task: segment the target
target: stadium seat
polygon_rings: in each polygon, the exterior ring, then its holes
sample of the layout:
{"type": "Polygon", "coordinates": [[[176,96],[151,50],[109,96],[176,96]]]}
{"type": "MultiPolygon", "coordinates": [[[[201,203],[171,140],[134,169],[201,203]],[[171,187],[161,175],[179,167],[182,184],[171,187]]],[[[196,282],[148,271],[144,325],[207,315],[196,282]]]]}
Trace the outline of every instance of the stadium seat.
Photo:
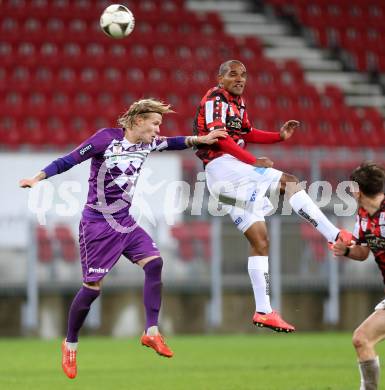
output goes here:
{"type": "Polygon", "coordinates": [[[328,254],[328,249],[324,239],[315,228],[311,225],[307,223],[300,223],[300,229],[302,240],[310,248],[311,252],[311,257],[315,260],[319,262],[326,261],[328,254]]]}
{"type": "Polygon", "coordinates": [[[211,260],[211,223],[207,221],[192,221],[191,224],[192,237],[196,238],[195,239],[195,243],[198,248],[197,252],[198,252],[199,257],[203,258],[205,261],[210,262],[211,260]]]}
{"type": "Polygon", "coordinates": [[[40,225],[36,227],[37,250],[37,256],[39,261],[43,263],[47,263],[52,262],[53,258],[53,246],[51,238],[46,228],[46,227],[40,225]]]}
{"type": "Polygon", "coordinates": [[[183,261],[189,261],[200,258],[206,261],[211,261],[211,226],[209,222],[197,220],[198,221],[193,221],[183,222],[172,227],[171,232],[174,238],[178,240],[179,253],[183,261]]]}
{"type": "Polygon", "coordinates": [[[79,256],[78,251],[75,240],[73,234],[71,230],[68,226],[63,224],[55,225],[54,232],[55,238],[57,239],[60,247],[62,257],[64,261],[71,263],[77,260],[79,256]]]}
{"type": "Polygon", "coordinates": [[[19,130],[20,126],[20,122],[17,118],[10,116],[5,115],[0,117],[0,139],[2,144],[9,150],[17,150],[22,144],[25,141],[21,139],[21,134],[19,130]]]}
{"type": "Polygon", "coordinates": [[[54,147],[63,147],[69,144],[73,144],[74,142],[69,136],[67,123],[60,117],[52,115],[54,116],[49,116],[46,120],[46,124],[44,127],[44,133],[45,141],[49,146],[54,147]]]}
{"type": "Polygon", "coordinates": [[[191,238],[191,234],[190,230],[188,226],[184,224],[179,224],[171,227],[171,233],[173,237],[177,240],[178,244],[178,249],[181,260],[186,261],[190,261],[194,259],[194,251],[193,242],[191,238]]]}

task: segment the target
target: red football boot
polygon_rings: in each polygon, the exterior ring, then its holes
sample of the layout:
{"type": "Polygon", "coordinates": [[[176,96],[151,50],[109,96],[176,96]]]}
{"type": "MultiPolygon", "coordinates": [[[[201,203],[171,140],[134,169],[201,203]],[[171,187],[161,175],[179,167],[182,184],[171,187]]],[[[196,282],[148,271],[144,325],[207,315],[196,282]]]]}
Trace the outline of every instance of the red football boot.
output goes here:
{"type": "Polygon", "coordinates": [[[170,358],[173,356],[173,353],[166,344],[162,335],[160,334],[153,336],[149,336],[144,333],[141,338],[141,344],[147,347],[149,347],[155,350],[159,355],[164,356],[170,358]]]}
{"type": "Polygon", "coordinates": [[[266,327],[271,329],[277,332],[285,332],[289,333],[295,331],[295,327],[289,324],[283,320],[280,316],[278,312],[274,311],[267,314],[263,314],[256,312],[253,317],[253,322],[256,326],[261,327],[266,327]]]}
{"type": "Polygon", "coordinates": [[[61,346],[62,352],[62,368],[64,372],[67,376],[68,378],[73,379],[76,377],[77,373],[77,368],[76,357],[77,351],[73,351],[68,349],[66,346],[66,342],[64,339],[61,346]]]}

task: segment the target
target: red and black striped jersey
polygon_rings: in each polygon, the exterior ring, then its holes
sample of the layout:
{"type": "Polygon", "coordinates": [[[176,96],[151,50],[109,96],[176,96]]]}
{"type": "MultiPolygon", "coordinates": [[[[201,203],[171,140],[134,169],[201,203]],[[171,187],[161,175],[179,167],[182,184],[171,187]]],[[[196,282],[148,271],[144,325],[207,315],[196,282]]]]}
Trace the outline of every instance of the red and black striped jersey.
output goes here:
{"type": "MultiPolygon", "coordinates": [[[[242,135],[249,133],[252,129],[247,113],[246,106],[241,96],[234,96],[224,89],[217,86],[209,90],[202,99],[199,106],[195,117],[193,129],[195,135],[207,135],[210,131],[218,129],[226,129],[229,135],[238,144],[243,147],[244,143],[242,135]]],[[[210,161],[226,153],[221,151],[218,145],[198,145],[196,155],[203,161],[204,165],[210,161]]]]}
{"type": "Polygon", "coordinates": [[[361,207],[358,211],[355,227],[353,233],[354,239],[357,245],[368,246],[373,253],[375,258],[375,260],[382,273],[383,279],[385,284],[385,197],[379,209],[374,215],[370,215],[366,210],[361,207]]]}

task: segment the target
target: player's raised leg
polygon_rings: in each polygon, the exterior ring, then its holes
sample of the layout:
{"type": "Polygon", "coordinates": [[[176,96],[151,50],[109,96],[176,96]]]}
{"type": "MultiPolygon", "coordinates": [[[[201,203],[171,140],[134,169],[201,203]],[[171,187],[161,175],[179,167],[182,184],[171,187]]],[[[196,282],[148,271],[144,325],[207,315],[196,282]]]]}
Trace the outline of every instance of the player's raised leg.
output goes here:
{"type": "Polygon", "coordinates": [[[162,258],[157,256],[153,256],[136,262],[143,268],[145,275],[143,294],[143,300],[145,309],[146,319],[145,331],[141,338],[142,345],[152,348],[161,356],[172,357],[173,353],[166,344],[163,337],[160,333],[158,327],[158,320],[161,303],[162,286],[161,277],[163,262],[162,258]]]}
{"type": "Polygon", "coordinates": [[[353,236],[345,230],[337,228],[324,214],[305,191],[298,188],[299,181],[295,176],[283,173],[280,182],[280,186],[281,192],[285,192],[291,206],[296,213],[314,226],[326,239],[329,243],[333,243],[337,240],[341,240],[345,243],[350,245],[353,236]]]}

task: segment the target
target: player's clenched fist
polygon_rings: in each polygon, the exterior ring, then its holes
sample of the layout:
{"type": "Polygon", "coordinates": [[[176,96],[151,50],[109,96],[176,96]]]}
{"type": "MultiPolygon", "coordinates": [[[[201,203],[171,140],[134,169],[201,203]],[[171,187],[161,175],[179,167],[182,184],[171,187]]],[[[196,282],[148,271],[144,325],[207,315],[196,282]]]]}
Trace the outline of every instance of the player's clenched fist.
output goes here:
{"type": "Polygon", "coordinates": [[[23,179],[19,181],[19,186],[22,188],[31,188],[35,183],[36,185],[36,181],[33,179],[23,179]]]}

